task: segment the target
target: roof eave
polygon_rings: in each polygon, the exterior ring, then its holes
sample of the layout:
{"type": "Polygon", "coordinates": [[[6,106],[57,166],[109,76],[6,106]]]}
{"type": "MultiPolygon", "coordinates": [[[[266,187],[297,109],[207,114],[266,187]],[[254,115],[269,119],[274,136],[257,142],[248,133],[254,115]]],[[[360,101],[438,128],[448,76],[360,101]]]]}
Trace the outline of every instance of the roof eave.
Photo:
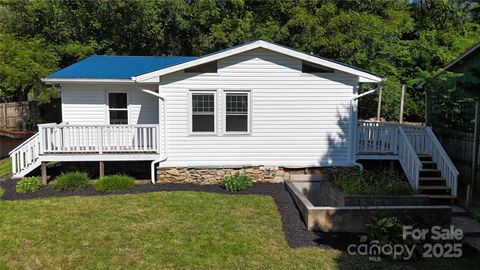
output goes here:
{"type": "Polygon", "coordinates": [[[347,73],[358,76],[359,78],[359,82],[374,82],[379,83],[385,80],[384,78],[340,63],[314,56],[282,46],[266,42],[261,40],[242,45],[231,49],[218,52],[183,63],[155,71],[132,77],[133,80],[137,82],[141,82],[150,80],[155,77],[158,77],[188,68],[231,56],[248,51],[253,49],[262,48],[284,54],[295,58],[325,66],[347,73]]]}
{"type": "Polygon", "coordinates": [[[41,81],[49,85],[60,83],[123,83],[130,84],[135,82],[130,79],[122,79],[102,78],[42,78],[41,81]]]}

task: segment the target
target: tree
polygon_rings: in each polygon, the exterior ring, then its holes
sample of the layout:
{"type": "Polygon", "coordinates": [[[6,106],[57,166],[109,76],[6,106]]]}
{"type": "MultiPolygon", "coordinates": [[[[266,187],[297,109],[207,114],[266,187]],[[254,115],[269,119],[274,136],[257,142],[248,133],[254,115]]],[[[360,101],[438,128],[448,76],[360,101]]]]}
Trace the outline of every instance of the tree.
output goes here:
{"type": "Polygon", "coordinates": [[[55,52],[52,46],[48,45],[41,39],[21,39],[17,38],[12,35],[0,34],[0,99],[8,101],[26,101],[30,93],[33,97],[41,102],[47,102],[51,96],[56,94],[52,90],[43,84],[40,79],[52,72],[57,68],[58,56],[55,52]]]}

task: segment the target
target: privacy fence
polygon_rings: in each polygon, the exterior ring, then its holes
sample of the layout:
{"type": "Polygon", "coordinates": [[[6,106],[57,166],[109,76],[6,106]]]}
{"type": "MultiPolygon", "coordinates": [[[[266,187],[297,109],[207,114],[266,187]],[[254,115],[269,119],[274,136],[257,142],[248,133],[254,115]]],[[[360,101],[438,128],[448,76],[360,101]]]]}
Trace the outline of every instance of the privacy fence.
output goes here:
{"type": "MultiPolygon", "coordinates": [[[[450,157],[454,163],[459,172],[459,183],[466,184],[473,177],[472,174],[473,155],[474,145],[473,134],[454,131],[435,130],[435,134],[450,157]]],[[[480,173],[477,173],[477,178],[474,182],[477,189],[480,188],[480,173]]],[[[477,165],[477,170],[480,169],[480,163],[478,167],[477,165]]]]}

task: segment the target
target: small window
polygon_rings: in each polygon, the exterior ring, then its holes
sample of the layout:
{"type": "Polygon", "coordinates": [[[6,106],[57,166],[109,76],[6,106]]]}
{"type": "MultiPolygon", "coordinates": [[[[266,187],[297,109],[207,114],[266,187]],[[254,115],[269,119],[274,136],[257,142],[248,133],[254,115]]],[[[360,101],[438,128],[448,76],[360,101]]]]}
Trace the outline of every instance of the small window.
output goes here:
{"type": "Polygon", "coordinates": [[[302,72],[305,73],[333,73],[334,71],[334,70],[329,68],[313,64],[313,63],[302,62],[302,72]]]}
{"type": "Polygon", "coordinates": [[[114,125],[123,124],[128,124],[128,110],[127,93],[108,93],[109,111],[110,124],[114,125]]]}
{"type": "Polygon", "coordinates": [[[193,67],[185,69],[185,72],[188,73],[217,73],[217,61],[213,61],[211,62],[193,67]]]}
{"type": "Polygon", "coordinates": [[[225,132],[249,132],[249,93],[236,93],[226,93],[225,99],[226,103],[226,113],[225,115],[226,119],[225,132]]]}
{"type": "Polygon", "coordinates": [[[192,93],[192,132],[215,132],[215,93],[192,93]]]}

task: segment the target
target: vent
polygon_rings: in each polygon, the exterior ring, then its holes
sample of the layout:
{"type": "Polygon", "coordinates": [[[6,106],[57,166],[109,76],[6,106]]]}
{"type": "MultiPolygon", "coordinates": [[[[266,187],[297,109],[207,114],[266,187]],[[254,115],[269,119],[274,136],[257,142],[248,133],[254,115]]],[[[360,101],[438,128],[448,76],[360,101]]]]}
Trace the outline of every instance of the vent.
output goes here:
{"type": "Polygon", "coordinates": [[[302,62],[302,72],[305,73],[313,73],[311,74],[318,73],[333,73],[334,71],[333,69],[318,65],[311,63],[306,62],[302,62]]]}
{"type": "Polygon", "coordinates": [[[211,62],[193,67],[185,69],[185,72],[188,73],[217,73],[217,61],[213,61],[211,62]]]}

